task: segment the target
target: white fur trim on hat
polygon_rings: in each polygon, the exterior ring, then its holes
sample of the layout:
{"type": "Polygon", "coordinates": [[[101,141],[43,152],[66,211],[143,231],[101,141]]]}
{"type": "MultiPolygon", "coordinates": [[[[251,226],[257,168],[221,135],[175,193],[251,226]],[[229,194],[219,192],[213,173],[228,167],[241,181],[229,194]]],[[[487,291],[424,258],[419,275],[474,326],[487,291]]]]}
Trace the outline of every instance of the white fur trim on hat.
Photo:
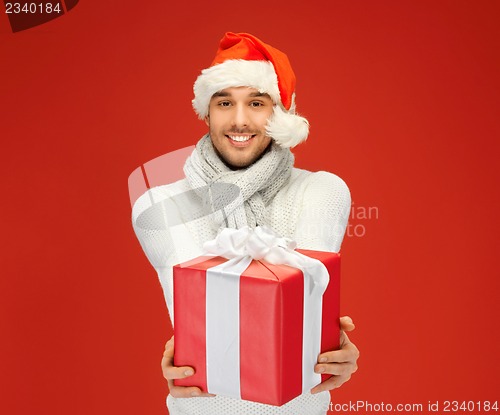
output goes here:
{"type": "Polygon", "coordinates": [[[208,115],[208,111],[210,100],[215,93],[227,88],[245,86],[257,89],[260,93],[268,93],[275,104],[281,103],[280,95],[277,76],[271,62],[267,61],[233,60],[228,60],[224,62],[203,70],[197,79],[194,85],[194,93],[195,97],[192,102],[194,110],[198,115],[200,119],[204,119],[208,115]]]}
{"type": "Polygon", "coordinates": [[[266,128],[267,135],[273,138],[277,144],[284,148],[294,147],[307,139],[309,132],[309,122],[305,118],[295,114],[284,111],[280,105],[275,105],[272,115],[268,121],[266,128]]]}
{"type": "Polygon", "coordinates": [[[254,88],[260,92],[269,94],[274,103],[273,113],[267,123],[266,132],[278,144],[284,148],[293,147],[306,140],[309,132],[309,122],[304,118],[295,114],[295,94],[292,95],[292,104],[289,111],[284,110],[282,106],[277,76],[271,62],[267,61],[235,60],[228,60],[224,62],[203,70],[194,84],[194,93],[195,97],[192,102],[194,110],[203,121],[208,114],[210,100],[214,94],[227,88],[244,86],[254,88]]]}

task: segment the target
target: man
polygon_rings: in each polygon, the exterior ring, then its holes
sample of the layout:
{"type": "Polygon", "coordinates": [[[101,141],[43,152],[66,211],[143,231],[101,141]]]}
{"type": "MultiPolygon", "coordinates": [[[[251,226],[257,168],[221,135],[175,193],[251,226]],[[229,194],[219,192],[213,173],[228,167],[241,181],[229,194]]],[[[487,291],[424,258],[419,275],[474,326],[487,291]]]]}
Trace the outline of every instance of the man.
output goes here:
{"type": "MultiPolygon", "coordinates": [[[[151,189],[134,204],[133,213],[134,229],[150,261],[156,269],[163,287],[171,318],[174,323],[173,304],[172,266],[203,254],[202,244],[213,239],[222,228],[266,225],[282,236],[294,239],[300,248],[338,252],[344,235],[350,208],[350,196],[348,188],[340,178],[328,172],[310,172],[293,168],[294,157],[289,149],[307,138],[309,127],[307,120],[295,114],[295,77],[286,55],[249,34],[225,33],[211,67],[202,71],[195,83],[193,106],[198,116],[206,122],[210,132],[198,142],[195,150],[185,163],[185,180],[151,189]]],[[[200,388],[174,386],[173,379],[190,377],[195,372],[192,367],[173,367],[174,339],[167,342],[162,363],[163,372],[171,390],[167,402],[171,415],[218,414],[271,414],[318,415],[326,413],[329,402],[328,391],[343,384],[357,368],[356,363],[359,353],[344,332],[355,328],[348,316],[341,319],[342,337],[340,350],[321,353],[315,372],[333,374],[331,378],[281,407],[276,407],[201,393],[200,388]]]]}

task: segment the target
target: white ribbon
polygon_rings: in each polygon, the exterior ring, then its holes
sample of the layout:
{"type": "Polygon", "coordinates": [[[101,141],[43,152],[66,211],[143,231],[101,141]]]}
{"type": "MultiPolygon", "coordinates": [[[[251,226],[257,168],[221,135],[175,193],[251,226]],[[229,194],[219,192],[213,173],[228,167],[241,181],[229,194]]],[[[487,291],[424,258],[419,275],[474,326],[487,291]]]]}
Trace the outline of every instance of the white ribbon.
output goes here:
{"type": "Polygon", "coordinates": [[[303,339],[302,356],[302,389],[304,393],[321,382],[321,375],[315,373],[314,369],[321,346],[322,306],[322,297],[329,282],[329,275],[324,263],[294,251],[296,244],[293,240],[280,237],[268,227],[261,226],[254,228],[244,227],[240,229],[223,229],[215,239],[204,244],[204,249],[209,253],[231,259],[225,263],[207,270],[206,312],[207,384],[209,392],[237,398],[241,397],[240,391],[239,360],[239,279],[244,270],[250,265],[252,259],[263,260],[275,265],[285,264],[302,270],[304,277],[303,339]]]}

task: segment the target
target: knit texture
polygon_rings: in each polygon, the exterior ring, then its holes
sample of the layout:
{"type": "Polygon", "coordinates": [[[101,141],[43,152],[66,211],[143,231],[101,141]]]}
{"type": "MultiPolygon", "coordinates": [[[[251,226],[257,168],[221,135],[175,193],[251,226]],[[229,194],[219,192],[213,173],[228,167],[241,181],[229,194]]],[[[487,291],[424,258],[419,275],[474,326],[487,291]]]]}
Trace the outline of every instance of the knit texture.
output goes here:
{"type": "Polygon", "coordinates": [[[204,206],[213,212],[212,221],[216,229],[229,228],[240,228],[247,225],[253,227],[266,224],[265,211],[266,206],[288,180],[290,176],[294,158],[289,149],[284,149],[273,143],[268,151],[258,160],[246,169],[238,170],[232,170],[223,163],[215,151],[208,133],[197,144],[196,148],[186,162],[184,170],[187,179],[191,187],[197,194],[203,202],[204,206]]]}
{"type": "MultiPolygon", "coordinates": [[[[193,191],[188,181],[184,179],[173,184],[152,188],[138,199],[133,206],[132,215],[134,229],[144,251],[158,274],[172,322],[174,325],[173,302],[173,281],[172,266],[203,254],[202,244],[216,237],[217,231],[212,224],[212,217],[197,192],[193,191]]],[[[284,237],[295,239],[299,248],[335,252],[339,251],[347,224],[351,202],[349,190],[346,185],[339,177],[327,172],[311,172],[292,168],[290,178],[278,191],[265,207],[264,214],[268,226],[284,237]]],[[[277,407],[223,397],[178,399],[168,397],[168,406],[171,415],[236,415],[241,414],[264,415],[325,415],[329,400],[329,392],[313,395],[305,393],[281,407],[277,407]]]]}

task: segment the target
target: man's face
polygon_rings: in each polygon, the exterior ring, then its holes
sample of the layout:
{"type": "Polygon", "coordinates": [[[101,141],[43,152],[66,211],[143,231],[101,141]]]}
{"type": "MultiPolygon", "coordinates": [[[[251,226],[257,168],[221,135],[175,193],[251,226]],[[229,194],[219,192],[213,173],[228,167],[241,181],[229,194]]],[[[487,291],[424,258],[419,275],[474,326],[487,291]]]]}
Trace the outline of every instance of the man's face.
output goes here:
{"type": "Polygon", "coordinates": [[[273,112],[273,103],[269,95],[260,93],[257,89],[246,87],[231,87],[214,94],[209,105],[209,114],[205,121],[209,127],[210,136],[214,147],[219,155],[227,165],[234,169],[238,169],[247,167],[257,160],[264,152],[271,142],[271,138],[266,135],[265,129],[268,119],[273,112]]]}

